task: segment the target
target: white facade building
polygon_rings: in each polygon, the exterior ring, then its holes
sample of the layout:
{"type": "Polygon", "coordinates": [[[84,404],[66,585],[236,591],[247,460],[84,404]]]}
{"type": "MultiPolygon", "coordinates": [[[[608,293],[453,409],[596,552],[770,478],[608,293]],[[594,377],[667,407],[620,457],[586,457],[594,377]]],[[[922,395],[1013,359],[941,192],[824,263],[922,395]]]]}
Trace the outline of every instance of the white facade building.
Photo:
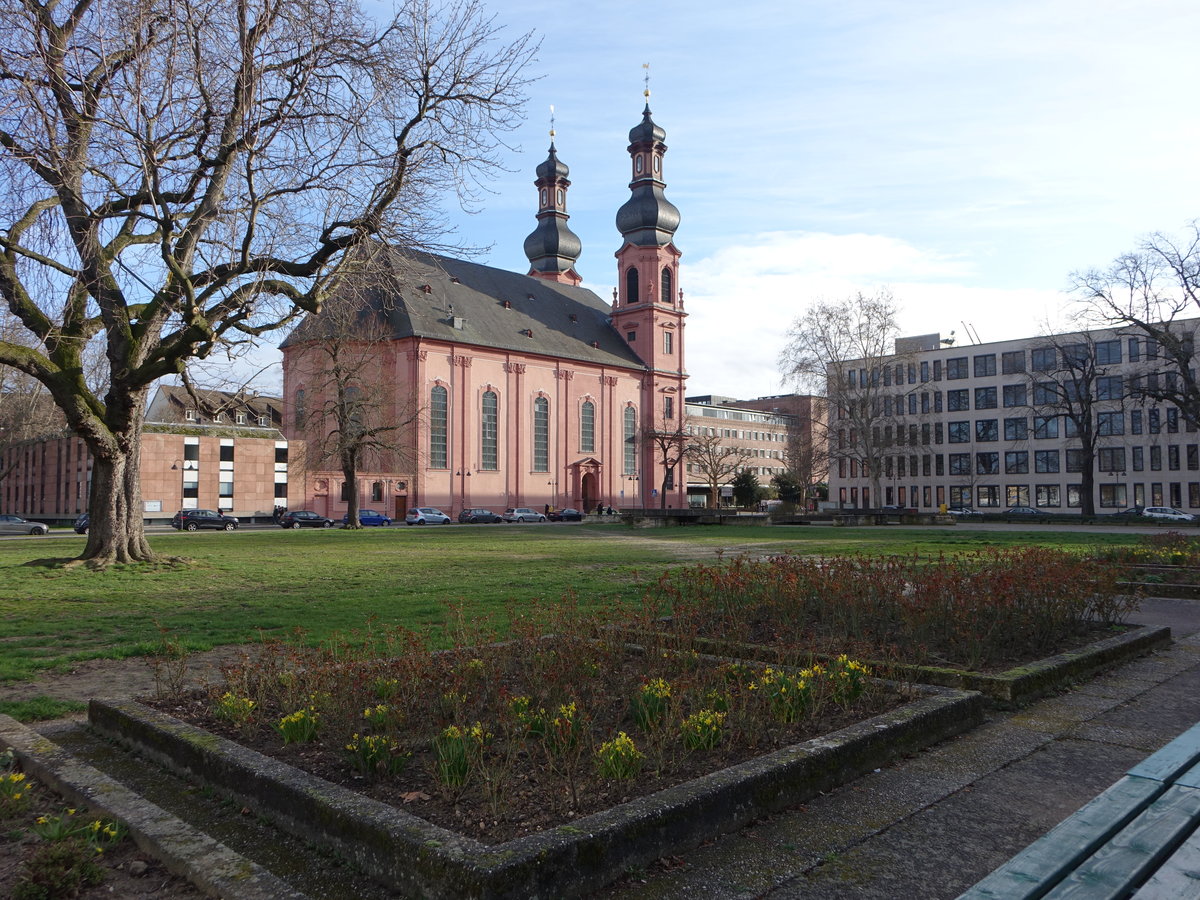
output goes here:
{"type": "MultiPolygon", "coordinates": [[[[972,506],[987,513],[1027,506],[1057,514],[1083,511],[1089,486],[1096,513],[1113,512],[1132,506],[1169,506],[1200,513],[1200,438],[1194,420],[1175,405],[1148,397],[1148,389],[1171,388],[1180,366],[1146,337],[1110,329],[967,346],[946,345],[937,334],[896,340],[896,355],[872,361],[846,364],[829,383],[832,413],[829,431],[830,499],[843,508],[868,508],[891,505],[934,511],[943,506],[972,506]],[[1094,439],[1089,467],[1086,432],[1091,428],[1094,439]]],[[[1186,320],[1171,325],[1189,354],[1199,320],[1186,320]]]]}

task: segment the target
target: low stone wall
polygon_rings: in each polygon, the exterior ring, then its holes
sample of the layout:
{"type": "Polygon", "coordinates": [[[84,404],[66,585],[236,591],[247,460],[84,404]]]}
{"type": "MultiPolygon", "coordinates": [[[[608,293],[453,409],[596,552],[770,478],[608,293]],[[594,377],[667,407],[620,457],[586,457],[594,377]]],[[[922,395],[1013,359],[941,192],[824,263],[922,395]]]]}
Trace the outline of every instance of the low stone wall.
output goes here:
{"type": "MultiPolygon", "coordinates": [[[[1171,643],[1171,628],[1164,626],[1134,626],[1124,633],[999,673],[990,674],[960,669],[868,660],[864,661],[877,674],[894,679],[982,693],[993,707],[1010,707],[1024,705],[1040,697],[1171,643]]],[[[739,643],[724,640],[699,638],[692,646],[700,652],[758,662],[788,665],[796,661],[771,646],[739,643]]],[[[632,644],[646,636],[635,631],[617,628],[632,644]]]]}

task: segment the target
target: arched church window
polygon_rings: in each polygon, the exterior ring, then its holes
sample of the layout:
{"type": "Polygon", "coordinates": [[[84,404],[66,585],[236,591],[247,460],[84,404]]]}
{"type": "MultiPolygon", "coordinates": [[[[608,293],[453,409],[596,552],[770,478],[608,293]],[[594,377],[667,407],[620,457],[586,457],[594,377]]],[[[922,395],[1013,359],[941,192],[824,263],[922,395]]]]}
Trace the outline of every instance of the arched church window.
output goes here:
{"type": "Polygon", "coordinates": [[[667,267],[663,267],[661,275],[661,303],[665,305],[672,305],[672,277],[671,270],[667,267]]]}
{"type": "Polygon", "coordinates": [[[595,405],[590,401],[586,401],[581,405],[580,424],[580,452],[590,453],[595,452],[595,405]]]}
{"type": "Polygon", "coordinates": [[[481,469],[493,471],[498,469],[498,406],[497,395],[491,391],[487,391],[482,395],[481,452],[481,469]]]}
{"type": "Polygon", "coordinates": [[[631,267],[627,270],[626,277],[626,300],[627,304],[633,304],[639,302],[639,282],[638,271],[635,267],[631,267]]]}
{"type": "Polygon", "coordinates": [[[430,393],[429,467],[443,469],[448,468],[447,437],[448,409],[448,393],[445,387],[435,384],[430,393]]]}
{"type": "Polygon", "coordinates": [[[636,410],[632,407],[626,407],[623,414],[624,468],[623,475],[636,475],[637,451],[636,441],[637,437],[637,419],[636,410]]]}
{"type": "Polygon", "coordinates": [[[548,441],[549,419],[549,403],[544,397],[537,397],[534,402],[533,443],[533,472],[548,472],[548,441]]]}
{"type": "Polygon", "coordinates": [[[306,402],[306,391],[302,388],[295,391],[294,408],[294,426],[298,429],[303,429],[307,415],[306,402]]]}

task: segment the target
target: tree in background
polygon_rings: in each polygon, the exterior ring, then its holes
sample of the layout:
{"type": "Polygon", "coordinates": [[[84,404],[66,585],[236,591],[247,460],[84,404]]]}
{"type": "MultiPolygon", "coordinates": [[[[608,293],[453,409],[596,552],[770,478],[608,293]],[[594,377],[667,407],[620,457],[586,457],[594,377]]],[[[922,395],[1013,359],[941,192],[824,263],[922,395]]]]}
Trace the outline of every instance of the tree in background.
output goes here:
{"type": "Polygon", "coordinates": [[[648,424],[642,431],[641,438],[652,450],[656,463],[663,467],[663,479],[659,487],[660,509],[666,509],[668,492],[675,488],[675,472],[686,455],[692,438],[682,426],[670,427],[670,423],[665,422],[661,429],[648,424]]]}
{"type": "MultiPolygon", "coordinates": [[[[1097,457],[1108,437],[1125,434],[1125,381],[1117,364],[1121,358],[1121,340],[1098,341],[1092,332],[1047,337],[1041,347],[1035,347],[1033,364],[1027,376],[1030,404],[1034,410],[1033,438],[1046,437],[1045,429],[1062,427],[1075,446],[1067,449],[1066,471],[1079,473],[1081,514],[1087,516],[1095,514],[1095,474],[1097,457]]],[[[1108,461],[1109,468],[1126,469],[1125,448],[1112,448],[1121,458],[1108,461]]],[[[1033,471],[1038,471],[1037,453],[1058,453],[1034,449],[1033,471]]]]}
{"type": "MultiPolygon", "coordinates": [[[[859,293],[842,301],[817,301],[792,324],[779,362],[784,379],[821,398],[826,414],[812,417],[814,429],[823,430],[829,465],[863,470],[871,482],[871,491],[876,505],[882,501],[881,482],[886,455],[905,438],[897,432],[913,420],[899,407],[909,392],[906,355],[896,355],[894,345],[898,332],[898,304],[889,290],[882,289],[872,295],[859,293]]],[[[814,442],[822,436],[814,433],[814,442]]]]}
{"type": "Polygon", "coordinates": [[[412,463],[409,429],[418,422],[419,410],[415,397],[397,397],[394,388],[380,379],[380,372],[392,369],[389,359],[392,330],[388,315],[394,310],[389,270],[375,261],[384,254],[369,252],[375,248],[362,248],[353,275],[344,279],[337,293],[325,303],[319,313],[307,315],[288,340],[305,348],[296,369],[306,388],[306,409],[297,412],[297,425],[306,442],[307,465],[311,468],[338,468],[347,487],[347,527],[361,529],[358,475],[363,466],[393,470],[412,463]]]}
{"type": "Polygon", "coordinates": [[[1119,256],[1108,268],[1073,273],[1073,290],[1080,303],[1081,318],[1089,324],[1116,327],[1124,337],[1136,337],[1144,348],[1140,354],[1149,364],[1136,390],[1138,398],[1174,404],[1189,423],[1200,426],[1200,385],[1195,370],[1194,351],[1197,323],[1185,320],[1200,316],[1200,221],[1193,221],[1178,239],[1157,232],[1144,239],[1134,251],[1119,256]]]}
{"type": "Polygon", "coordinates": [[[802,505],[806,502],[808,489],[808,485],[798,479],[790,470],[774,475],[771,480],[771,484],[774,489],[779,500],[785,504],[802,505]]]}
{"type": "Polygon", "coordinates": [[[476,179],[494,168],[499,137],[519,121],[525,67],[535,49],[525,37],[501,44],[496,26],[472,0],[435,7],[430,0],[410,0],[381,28],[352,0],[75,0],[0,0],[0,179],[0,293],[28,339],[0,341],[0,362],[42,384],[93,455],[91,525],[82,557],[94,565],[155,558],[141,528],[140,439],[147,397],[154,382],[232,342],[252,340],[292,321],[299,311],[316,311],[344,274],[343,262],[372,237],[397,246],[426,246],[446,231],[436,200],[449,190],[469,199],[476,179]],[[103,393],[88,387],[83,360],[86,346],[97,335],[104,344],[108,375],[103,393]]]}
{"type": "Polygon", "coordinates": [[[751,507],[758,501],[761,488],[756,475],[749,468],[743,468],[737,473],[732,483],[733,493],[736,505],[740,507],[751,507]]]}
{"type": "Polygon", "coordinates": [[[725,484],[738,470],[750,454],[746,448],[730,446],[722,443],[722,437],[718,434],[690,434],[686,455],[708,486],[709,492],[709,506],[716,507],[720,505],[719,493],[721,485],[725,484]]]}

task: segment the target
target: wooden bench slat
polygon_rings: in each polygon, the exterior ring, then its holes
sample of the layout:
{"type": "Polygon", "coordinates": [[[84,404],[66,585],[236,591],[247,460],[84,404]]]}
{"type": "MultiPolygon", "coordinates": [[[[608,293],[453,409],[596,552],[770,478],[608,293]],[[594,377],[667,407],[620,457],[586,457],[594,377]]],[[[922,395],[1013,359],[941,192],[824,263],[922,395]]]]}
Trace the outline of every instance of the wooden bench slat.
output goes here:
{"type": "Polygon", "coordinates": [[[1037,900],[1148,807],[1165,789],[1160,780],[1126,775],[1079,810],[961,895],[959,900],[1037,900]]]}
{"type": "Polygon", "coordinates": [[[1200,763],[1200,722],[1187,730],[1159,750],[1129,770],[1127,774],[1154,779],[1164,782],[1172,782],[1185,772],[1200,763]]]}
{"type": "Polygon", "coordinates": [[[1193,832],[1174,854],[1169,857],[1134,896],[1133,900],[1194,900],[1200,896],[1200,830],[1193,832]]]}
{"type": "Polygon", "coordinates": [[[1070,898],[1086,898],[1090,900],[1115,900],[1126,897],[1150,875],[1200,823],[1200,790],[1171,785],[1145,810],[1069,874],[1045,896],[1047,900],[1066,900],[1070,898]]]}

